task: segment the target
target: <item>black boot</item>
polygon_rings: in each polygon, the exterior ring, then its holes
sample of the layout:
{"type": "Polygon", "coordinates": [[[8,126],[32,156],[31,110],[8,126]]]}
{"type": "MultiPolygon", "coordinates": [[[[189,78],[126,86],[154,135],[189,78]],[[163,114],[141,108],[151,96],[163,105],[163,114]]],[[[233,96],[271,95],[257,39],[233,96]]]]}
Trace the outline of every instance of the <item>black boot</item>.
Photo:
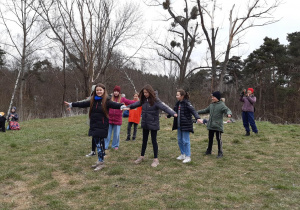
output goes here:
{"type": "Polygon", "coordinates": [[[210,150],[206,150],[206,151],[204,155],[211,155],[211,151],[210,150]]]}
{"type": "Polygon", "coordinates": [[[224,152],[220,151],[219,150],[217,158],[222,158],[223,157],[223,153],[224,152]]]}
{"type": "Polygon", "coordinates": [[[250,132],[246,132],[245,136],[250,136],[250,132]]]}

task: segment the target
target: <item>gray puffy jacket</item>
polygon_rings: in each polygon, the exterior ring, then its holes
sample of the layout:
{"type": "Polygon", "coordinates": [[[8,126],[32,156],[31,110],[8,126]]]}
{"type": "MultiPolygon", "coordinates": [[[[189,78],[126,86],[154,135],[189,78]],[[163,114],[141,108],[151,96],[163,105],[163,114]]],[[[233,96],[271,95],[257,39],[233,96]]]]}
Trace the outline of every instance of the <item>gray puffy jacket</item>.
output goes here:
{"type": "Polygon", "coordinates": [[[152,130],[158,130],[160,129],[159,120],[159,110],[162,110],[168,114],[172,116],[175,116],[173,115],[177,113],[172,110],[172,109],[160,100],[157,97],[155,103],[151,107],[147,99],[142,105],[140,101],[139,101],[128,106],[130,109],[134,109],[138,107],[142,106],[142,116],[141,127],[145,129],[152,130]]]}

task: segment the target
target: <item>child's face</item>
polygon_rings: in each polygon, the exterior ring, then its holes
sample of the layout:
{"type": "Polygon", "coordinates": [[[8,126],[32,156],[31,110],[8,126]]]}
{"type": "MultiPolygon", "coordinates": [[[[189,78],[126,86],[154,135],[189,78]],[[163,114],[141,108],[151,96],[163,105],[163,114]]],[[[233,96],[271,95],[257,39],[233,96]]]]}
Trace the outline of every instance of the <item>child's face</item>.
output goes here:
{"type": "Polygon", "coordinates": [[[176,94],[176,98],[178,101],[182,101],[184,97],[184,96],[181,95],[180,92],[177,92],[176,94]]]}
{"type": "Polygon", "coordinates": [[[150,94],[149,93],[148,91],[144,89],[143,92],[144,96],[147,98],[148,98],[150,94]]]}
{"type": "Polygon", "coordinates": [[[212,103],[220,101],[216,98],[217,97],[212,96],[211,95],[212,103]]]}
{"type": "Polygon", "coordinates": [[[139,99],[138,94],[134,94],[133,100],[134,99],[136,101],[140,100],[139,99]]]}
{"type": "Polygon", "coordinates": [[[249,90],[246,92],[250,95],[253,93],[251,92],[253,91],[249,90]]]}
{"type": "Polygon", "coordinates": [[[12,111],[14,114],[15,110],[16,109],[11,109],[11,113],[12,111]]]}
{"type": "Polygon", "coordinates": [[[100,97],[103,96],[104,92],[104,89],[101,87],[97,87],[96,90],[96,95],[100,97]]]}
{"type": "Polygon", "coordinates": [[[118,97],[120,93],[118,91],[114,91],[114,96],[117,97],[118,97]]]}

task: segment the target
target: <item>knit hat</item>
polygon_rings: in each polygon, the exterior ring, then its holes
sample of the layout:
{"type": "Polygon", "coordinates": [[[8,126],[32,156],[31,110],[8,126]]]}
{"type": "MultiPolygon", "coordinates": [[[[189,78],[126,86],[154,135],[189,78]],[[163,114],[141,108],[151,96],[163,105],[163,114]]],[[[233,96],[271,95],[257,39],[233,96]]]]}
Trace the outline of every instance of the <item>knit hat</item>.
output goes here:
{"type": "Polygon", "coordinates": [[[121,90],[120,86],[115,86],[113,90],[114,91],[118,91],[120,94],[121,90]]]}
{"type": "Polygon", "coordinates": [[[254,93],[254,89],[252,88],[248,88],[248,90],[249,90],[253,93],[254,93]]]}
{"type": "Polygon", "coordinates": [[[5,113],[4,112],[0,112],[0,117],[5,115],[5,113]]]}
{"type": "Polygon", "coordinates": [[[216,91],[212,93],[212,96],[216,97],[220,102],[221,95],[222,94],[218,91],[216,91]]]}
{"type": "Polygon", "coordinates": [[[14,106],[11,108],[14,109],[16,112],[16,107],[14,106]]]}

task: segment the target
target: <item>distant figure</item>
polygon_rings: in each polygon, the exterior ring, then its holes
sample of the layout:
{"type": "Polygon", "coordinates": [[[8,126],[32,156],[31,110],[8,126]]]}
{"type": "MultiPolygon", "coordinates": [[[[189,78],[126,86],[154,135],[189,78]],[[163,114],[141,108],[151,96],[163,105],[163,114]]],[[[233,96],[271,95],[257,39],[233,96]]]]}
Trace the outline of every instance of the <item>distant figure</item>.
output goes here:
{"type": "Polygon", "coordinates": [[[19,118],[18,114],[16,112],[16,107],[14,107],[16,106],[12,107],[11,111],[8,116],[9,125],[8,129],[13,130],[20,130],[20,126],[18,122],[19,118]]]}
{"type": "Polygon", "coordinates": [[[160,128],[159,123],[159,111],[160,109],[169,114],[173,116],[177,116],[176,112],[175,112],[168,106],[161,101],[156,95],[151,85],[147,84],[143,88],[140,92],[139,95],[140,100],[137,102],[128,106],[124,109],[134,109],[138,107],[142,107],[142,120],[141,125],[143,129],[143,139],[141,155],[135,162],[137,164],[141,163],[144,159],[145,152],[146,150],[149,133],[151,133],[152,145],[153,145],[154,159],[151,165],[153,167],[157,167],[159,163],[158,156],[157,132],[160,128]]]}
{"type": "Polygon", "coordinates": [[[5,113],[4,112],[0,112],[0,127],[2,132],[6,132],[5,124],[6,118],[5,117],[5,113]]]}
{"type": "MultiPolygon", "coordinates": [[[[181,154],[177,158],[177,160],[183,160],[183,163],[186,163],[191,162],[190,138],[190,132],[194,133],[193,128],[193,121],[192,116],[194,116],[197,120],[197,122],[201,122],[200,118],[196,111],[188,99],[189,99],[189,94],[185,91],[182,89],[178,89],[176,93],[176,98],[178,101],[175,105],[174,110],[177,114],[178,115],[174,119],[172,130],[177,130],[178,143],[181,154]]],[[[170,117],[170,115],[167,116],[170,117]]]]}
{"type": "MultiPolygon", "coordinates": [[[[138,108],[130,110],[129,113],[128,123],[127,130],[127,136],[126,141],[130,141],[131,135],[131,129],[132,125],[134,126],[132,140],[134,141],[136,139],[137,127],[140,121],[141,117],[142,107],[138,107],[138,108]]],[[[134,102],[139,101],[138,93],[135,93],[133,97],[134,102]]]]}
{"type": "Polygon", "coordinates": [[[247,94],[245,89],[240,95],[240,101],[243,102],[242,110],[242,114],[243,124],[245,128],[246,133],[245,136],[250,136],[250,132],[249,123],[251,127],[253,132],[256,134],[258,134],[258,130],[255,121],[254,116],[254,112],[255,110],[254,105],[256,101],[256,98],[253,93],[254,93],[254,89],[252,88],[248,88],[247,92],[247,94]]]}
{"type": "Polygon", "coordinates": [[[206,155],[210,155],[212,152],[214,134],[216,134],[216,138],[218,142],[218,156],[216,157],[220,158],[223,157],[222,142],[221,137],[221,133],[223,133],[223,115],[226,114],[230,119],[232,114],[232,113],[230,109],[223,103],[225,102],[220,101],[221,97],[221,93],[219,91],[215,91],[214,93],[213,91],[211,98],[212,102],[206,109],[200,110],[199,109],[198,114],[203,114],[210,113],[210,116],[208,121],[207,122],[207,128],[209,132],[209,140],[208,147],[205,153],[206,155]]]}

